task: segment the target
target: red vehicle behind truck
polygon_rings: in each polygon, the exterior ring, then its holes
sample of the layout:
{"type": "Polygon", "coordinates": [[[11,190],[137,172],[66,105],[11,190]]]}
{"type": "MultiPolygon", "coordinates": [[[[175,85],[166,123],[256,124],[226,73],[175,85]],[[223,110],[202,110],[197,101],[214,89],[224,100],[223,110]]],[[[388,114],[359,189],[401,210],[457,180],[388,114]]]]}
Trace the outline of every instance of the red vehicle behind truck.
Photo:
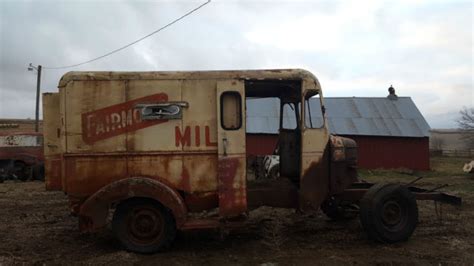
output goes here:
{"type": "Polygon", "coordinates": [[[44,165],[43,142],[43,136],[41,133],[31,132],[18,132],[16,133],[0,133],[0,182],[10,179],[26,181],[27,180],[44,180],[44,165]]]}

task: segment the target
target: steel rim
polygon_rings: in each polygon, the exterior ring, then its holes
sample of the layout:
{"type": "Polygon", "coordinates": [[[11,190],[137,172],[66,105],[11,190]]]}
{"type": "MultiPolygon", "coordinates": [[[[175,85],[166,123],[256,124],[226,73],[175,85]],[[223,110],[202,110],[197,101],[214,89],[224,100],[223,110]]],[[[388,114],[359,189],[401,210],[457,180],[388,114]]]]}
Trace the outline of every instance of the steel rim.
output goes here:
{"type": "Polygon", "coordinates": [[[403,210],[399,203],[397,201],[391,200],[386,202],[383,206],[382,213],[382,220],[385,225],[389,227],[392,227],[397,225],[401,223],[403,219],[403,210]]]}
{"type": "Polygon", "coordinates": [[[164,229],[164,221],[163,217],[161,213],[157,208],[145,206],[134,207],[127,217],[127,227],[130,238],[135,244],[143,245],[147,245],[152,243],[159,239],[163,233],[164,229]]]}

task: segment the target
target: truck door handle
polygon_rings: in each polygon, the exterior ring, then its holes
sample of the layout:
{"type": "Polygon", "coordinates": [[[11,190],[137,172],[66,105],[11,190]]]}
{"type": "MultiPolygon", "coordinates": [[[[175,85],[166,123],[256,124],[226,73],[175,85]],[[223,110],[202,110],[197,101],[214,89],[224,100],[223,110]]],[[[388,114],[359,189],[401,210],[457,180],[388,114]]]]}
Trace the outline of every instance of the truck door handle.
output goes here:
{"type": "Polygon", "coordinates": [[[47,144],[48,147],[51,148],[56,148],[59,146],[51,144],[47,144]]]}
{"type": "Polygon", "coordinates": [[[227,138],[223,138],[222,141],[223,139],[223,155],[226,156],[227,156],[227,150],[226,152],[227,146],[228,141],[227,138]]]}

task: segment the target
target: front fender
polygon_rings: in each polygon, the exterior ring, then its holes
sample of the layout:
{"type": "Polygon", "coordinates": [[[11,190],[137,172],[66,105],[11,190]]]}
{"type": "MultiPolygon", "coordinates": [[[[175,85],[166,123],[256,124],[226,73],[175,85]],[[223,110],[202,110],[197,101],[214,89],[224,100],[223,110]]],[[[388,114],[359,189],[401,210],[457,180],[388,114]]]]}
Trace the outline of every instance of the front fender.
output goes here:
{"type": "Polygon", "coordinates": [[[186,221],[187,211],[184,201],[178,192],[167,185],[157,180],[145,177],[134,177],[120,180],[112,183],[102,188],[87,199],[81,206],[79,212],[79,226],[81,231],[86,232],[92,232],[105,226],[107,222],[107,218],[109,211],[111,205],[130,198],[139,197],[155,199],[170,210],[174,216],[178,229],[186,221]]]}

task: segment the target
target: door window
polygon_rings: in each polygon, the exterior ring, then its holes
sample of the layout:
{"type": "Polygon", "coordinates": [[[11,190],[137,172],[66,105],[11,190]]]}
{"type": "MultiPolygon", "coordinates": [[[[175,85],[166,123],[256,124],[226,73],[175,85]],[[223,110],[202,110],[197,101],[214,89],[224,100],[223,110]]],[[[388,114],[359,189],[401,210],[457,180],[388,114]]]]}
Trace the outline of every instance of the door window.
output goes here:
{"type": "Polygon", "coordinates": [[[237,130],[241,128],[242,124],[242,110],[241,97],[240,93],[234,91],[225,92],[221,95],[220,99],[221,113],[221,126],[226,130],[237,130]]]}

